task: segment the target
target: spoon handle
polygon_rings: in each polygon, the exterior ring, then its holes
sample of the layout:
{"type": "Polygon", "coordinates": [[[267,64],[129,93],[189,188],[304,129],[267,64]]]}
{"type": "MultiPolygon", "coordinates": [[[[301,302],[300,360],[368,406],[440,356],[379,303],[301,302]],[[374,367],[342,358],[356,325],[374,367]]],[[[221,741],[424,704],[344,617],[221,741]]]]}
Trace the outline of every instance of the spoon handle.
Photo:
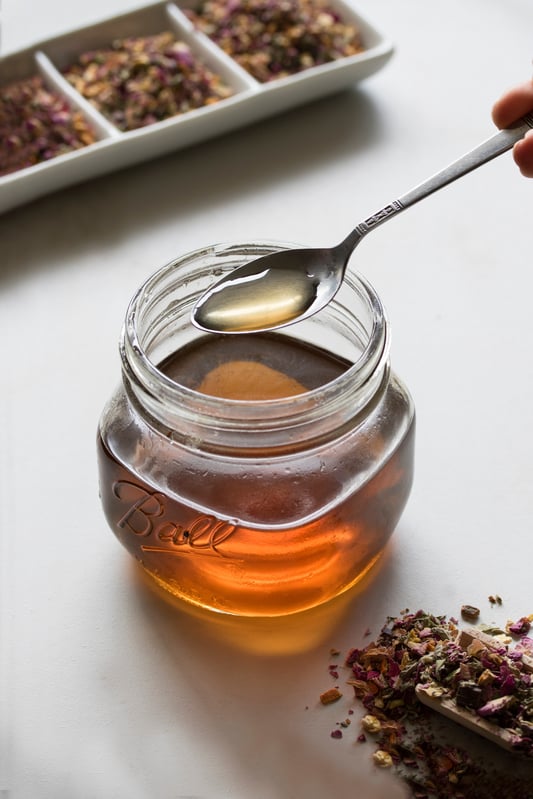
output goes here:
{"type": "Polygon", "coordinates": [[[529,113],[516,122],[512,127],[503,129],[439,172],[417,186],[399,198],[398,202],[405,208],[410,206],[450,183],[512,148],[514,144],[522,138],[529,129],[533,128],[533,113],[529,113]]]}
{"type": "Polygon", "coordinates": [[[397,199],[391,202],[359,224],[339,246],[340,250],[348,256],[364,235],[388,219],[464,175],[509,150],[529,129],[533,129],[533,111],[515,122],[512,126],[500,131],[442,170],[424,181],[397,199]]]}

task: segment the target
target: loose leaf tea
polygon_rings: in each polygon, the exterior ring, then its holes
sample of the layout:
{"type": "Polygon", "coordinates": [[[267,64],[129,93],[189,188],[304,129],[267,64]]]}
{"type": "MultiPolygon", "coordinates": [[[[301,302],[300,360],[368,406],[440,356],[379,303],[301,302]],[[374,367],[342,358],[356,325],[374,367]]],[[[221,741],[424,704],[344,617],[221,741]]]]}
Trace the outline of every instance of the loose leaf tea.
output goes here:
{"type": "Polygon", "coordinates": [[[359,31],[355,25],[344,22],[326,0],[233,0],[229,3],[224,0],[206,0],[197,11],[185,9],[186,13],[196,26],[261,83],[295,74],[303,70],[362,52],[364,48],[359,31]]]}
{"type": "Polygon", "coordinates": [[[533,757],[533,684],[529,662],[522,652],[516,652],[497,640],[491,645],[487,645],[487,635],[482,640],[473,637],[461,639],[454,621],[420,612],[395,619],[389,619],[376,642],[361,650],[353,649],[346,661],[352,667],[353,677],[350,682],[367,710],[378,718],[385,713],[388,718],[401,718],[417,705],[416,687],[431,685],[457,704],[512,735],[511,744],[517,750],[533,757]]]}
{"type": "Polygon", "coordinates": [[[459,632],[456,620],[420,611],[414,613],[405,610],[398,618],[389,617],[376,640],[364,647],[351,649],[345,661],[352,674],[348,681],[365,710],[361,723],[362,731],[356,739],[361,744],[371,738],[375,745],[373,759],[377,766],[394,768],[411,789],[414,799],[533,799],[533,779],[490,772],[486,765],[458,746],[445,745],[437,740],[431,723],[435,715],[417,699],[419,689],[433,691],[435,697],[442,698],[501,734],[523,762],[533,756],[533,662],[529,656],[533,650],[533,641],[524,633],[530,616],[508,625],[520,639],[516,646],[510,648],[504,640],[505,634],[498,630],[498,638],[477,630],[459,632]]]}
{"type": "MultiPolygon", "coordinates": [[[[358,741],[366,741],[366,734],[374,734],[377,748],[373,758],[382,766],[396,766],[418,799],[431,796],[467,799],[519,796],[523,799],[533,796],[533,784],[527,787],[522,781],[516,786],[511,777],[502,785],[494,781],[490,790],[483,779],[484,769],[470,755],[459,748],[438,744],[427,731],[428,711],[417,699],[417,687],[431,686],[440,696],[444,696],[505,732],[512,748],[528,757],[533,757],[533,690],[532,667],[524,645],[511,649],[499,640],[479,633],[479,638],[471,634],[459,633],[455,620],[421,611],[414,613],[406,612],[397,618],[389,618],[375,641],[364,648],[350,650],[346,662],[353,673],[349,681],[366,711],[362,724],[364,732],[358,741]],[[531,794],[524,793],[530,786],[531,794]]],[[[524,625],[520,624],[520,634],[524,635],[524,625]]]]}
{"type": "Polygon", "coordinates": [[[176,40],[172,32],[163,32],[154,36],[126,38],[113,41],[108,49],[88,51],[80,55],[77,62],[68,67],[64,72],[66,79],[110,121],[120,130],[127,131],[143,127],[191,110],[214,103],[231,95],[231,89],[224,84],[220,76],[213,72],[195,56],[186,43],[176,40]]]}
{"type": "Polygon", "coordinates": [[[0,153],[0,176],[9,174],[92,144],[95,140],[94,133],[80,112],[72,109],[63,97],[47,88],[40,76],[33,76],[28,78],[0,87],[0,138],[2,142],[0,153]]]}

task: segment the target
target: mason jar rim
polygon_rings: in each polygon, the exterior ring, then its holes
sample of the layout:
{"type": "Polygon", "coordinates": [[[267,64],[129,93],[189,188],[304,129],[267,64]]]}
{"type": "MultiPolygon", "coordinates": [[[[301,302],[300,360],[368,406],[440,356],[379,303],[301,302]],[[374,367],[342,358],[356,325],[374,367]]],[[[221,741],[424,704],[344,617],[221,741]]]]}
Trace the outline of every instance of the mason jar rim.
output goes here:
{"type": "MultiPolygon", "coordinates": [[[[347,412],[357,412],[355,395],[373,393],[382,381],[384,368],[388,363],[389,343],[389,325],[382,302],[369,281],[360,274],[351,272],[345,276],[344,283],[364,301],[372,318],[371,330],[367,332],[367,340],[359,356],[349,368],[333,380],[296,396],[262,400],[224,399],[199,392],[170,378],[151,357],[147,343],[148,332],[155,336],[156,320],[146,330],[142,331],[143,318],[153,312],[165,291],[182,286],[185,291],[199,271],[193,267],[206,257],[216,261],[234,257],[258,257],[269,252],[301,246],[277,241],[262,241],[251,243],[223,243],[197,249],[174,259],[150,275],[134,294],[128,306],[119,344],[124,374],[137,398],[160,422],[162,414],[166,423],[178,418],[206,426],[216,419],[217,429],[248,429],[252,423],[257,431],[309,424],[328,413],[332,404],[336,411],[343,396],[347,412]]],[[[189,298],[191,308],[208,286],[189,298]]],[[[338,301],[335,297],[330,304],[333,309],[338,301]]],[[[213,275],[212,283],[219,278],[213,275]]],[[[297,323],[288,327],[295,329],[297,323]]]]}

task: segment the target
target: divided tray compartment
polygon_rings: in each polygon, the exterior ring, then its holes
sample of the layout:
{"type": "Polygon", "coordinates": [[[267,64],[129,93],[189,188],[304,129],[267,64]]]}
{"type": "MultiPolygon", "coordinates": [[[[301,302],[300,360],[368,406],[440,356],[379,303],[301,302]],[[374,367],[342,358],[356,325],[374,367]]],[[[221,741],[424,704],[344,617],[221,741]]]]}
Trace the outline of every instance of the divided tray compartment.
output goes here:
{"type": "Polygon", "coordinates": [[[41,76],[46,86],[66,99],[71,108],[79,110],[91,126],[96,139],[94,143],[0,177],[0,213],[55,190],[200,142],[337,91],[369,76],[386,64],[393,52],[392,43],[343,0],[331,0],[330,5],[338,11],[343,21],[355,24],[359,29],[365,49],[361,53],[343,58],[265,83],[258,82],[191,22],[182,9],[198,9],[199,0],[183,0],[180,4],[172,2],[158,2],[49,39],[0,59],[0,95],[2,86],[37,75],[41,76]],[[218,101],[133,130],[121,131],[104,116],[67,81],[61,72],[86,51],[107,48],[115,38],[151,36],[168,30],[189,46],[194,56],[220,77],[231,90],[231,95],[218,101]]]}

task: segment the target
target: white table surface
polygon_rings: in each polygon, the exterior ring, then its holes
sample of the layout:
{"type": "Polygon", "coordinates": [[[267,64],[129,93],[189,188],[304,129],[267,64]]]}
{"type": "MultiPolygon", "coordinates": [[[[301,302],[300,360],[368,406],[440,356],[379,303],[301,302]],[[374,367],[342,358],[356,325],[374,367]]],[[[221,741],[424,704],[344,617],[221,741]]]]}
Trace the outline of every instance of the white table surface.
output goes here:
{"type": "MultiPolygon", "coordinates": [[[[388,66],[361,86],[190,149],[56,193],[0,217],[0,338],[2,345],[0,476],[1,611],[0,644],[0,798],[21,799],[327,799],[334,796],[391,797],[402,795],[397,783],[372,768],[369,746],[355,746],[356,728],[335,742],[329,732],[353,704],[349,687],[339,705],[318,707],[319,694],[331,686],[329,649],[363,645],[366,627],[377,633],[386,617],[408,607],[456,616],[465,601],[482,608],[482,621],[499,623],[532,612],[532,409],[533,182],[521,178],[509,153],[383,226],[364,242],[354,260],[381,293],[393,324],[393,364],[414,394],[418,415],[415,487],[381,566],[364,587],[328,608],[284,621],[255,623],[213,618],[172,606],[152,592],[107,527],[99,505],[95,459],[95,428],[102,407],[119,377],[117,339],[128,299],[146,276],[176,255],[211,242],[259,238],[303,241],[315,246],[337,242],[354,224],[493,133],[489,107],[504,89],[531,76],[533,6],[530,0],[447,0],[446,4],[419,0],[360,0],[358,8],[395,41],[396,54],[388,66]],[[501,594],[504,606],[491,610],[488,595],[501,594]]],[[[2,54],[131,7],[129,0],[93,0],[86,4],[49,0],[39,12],[35,0],[2,0],[2,54]]]]}

